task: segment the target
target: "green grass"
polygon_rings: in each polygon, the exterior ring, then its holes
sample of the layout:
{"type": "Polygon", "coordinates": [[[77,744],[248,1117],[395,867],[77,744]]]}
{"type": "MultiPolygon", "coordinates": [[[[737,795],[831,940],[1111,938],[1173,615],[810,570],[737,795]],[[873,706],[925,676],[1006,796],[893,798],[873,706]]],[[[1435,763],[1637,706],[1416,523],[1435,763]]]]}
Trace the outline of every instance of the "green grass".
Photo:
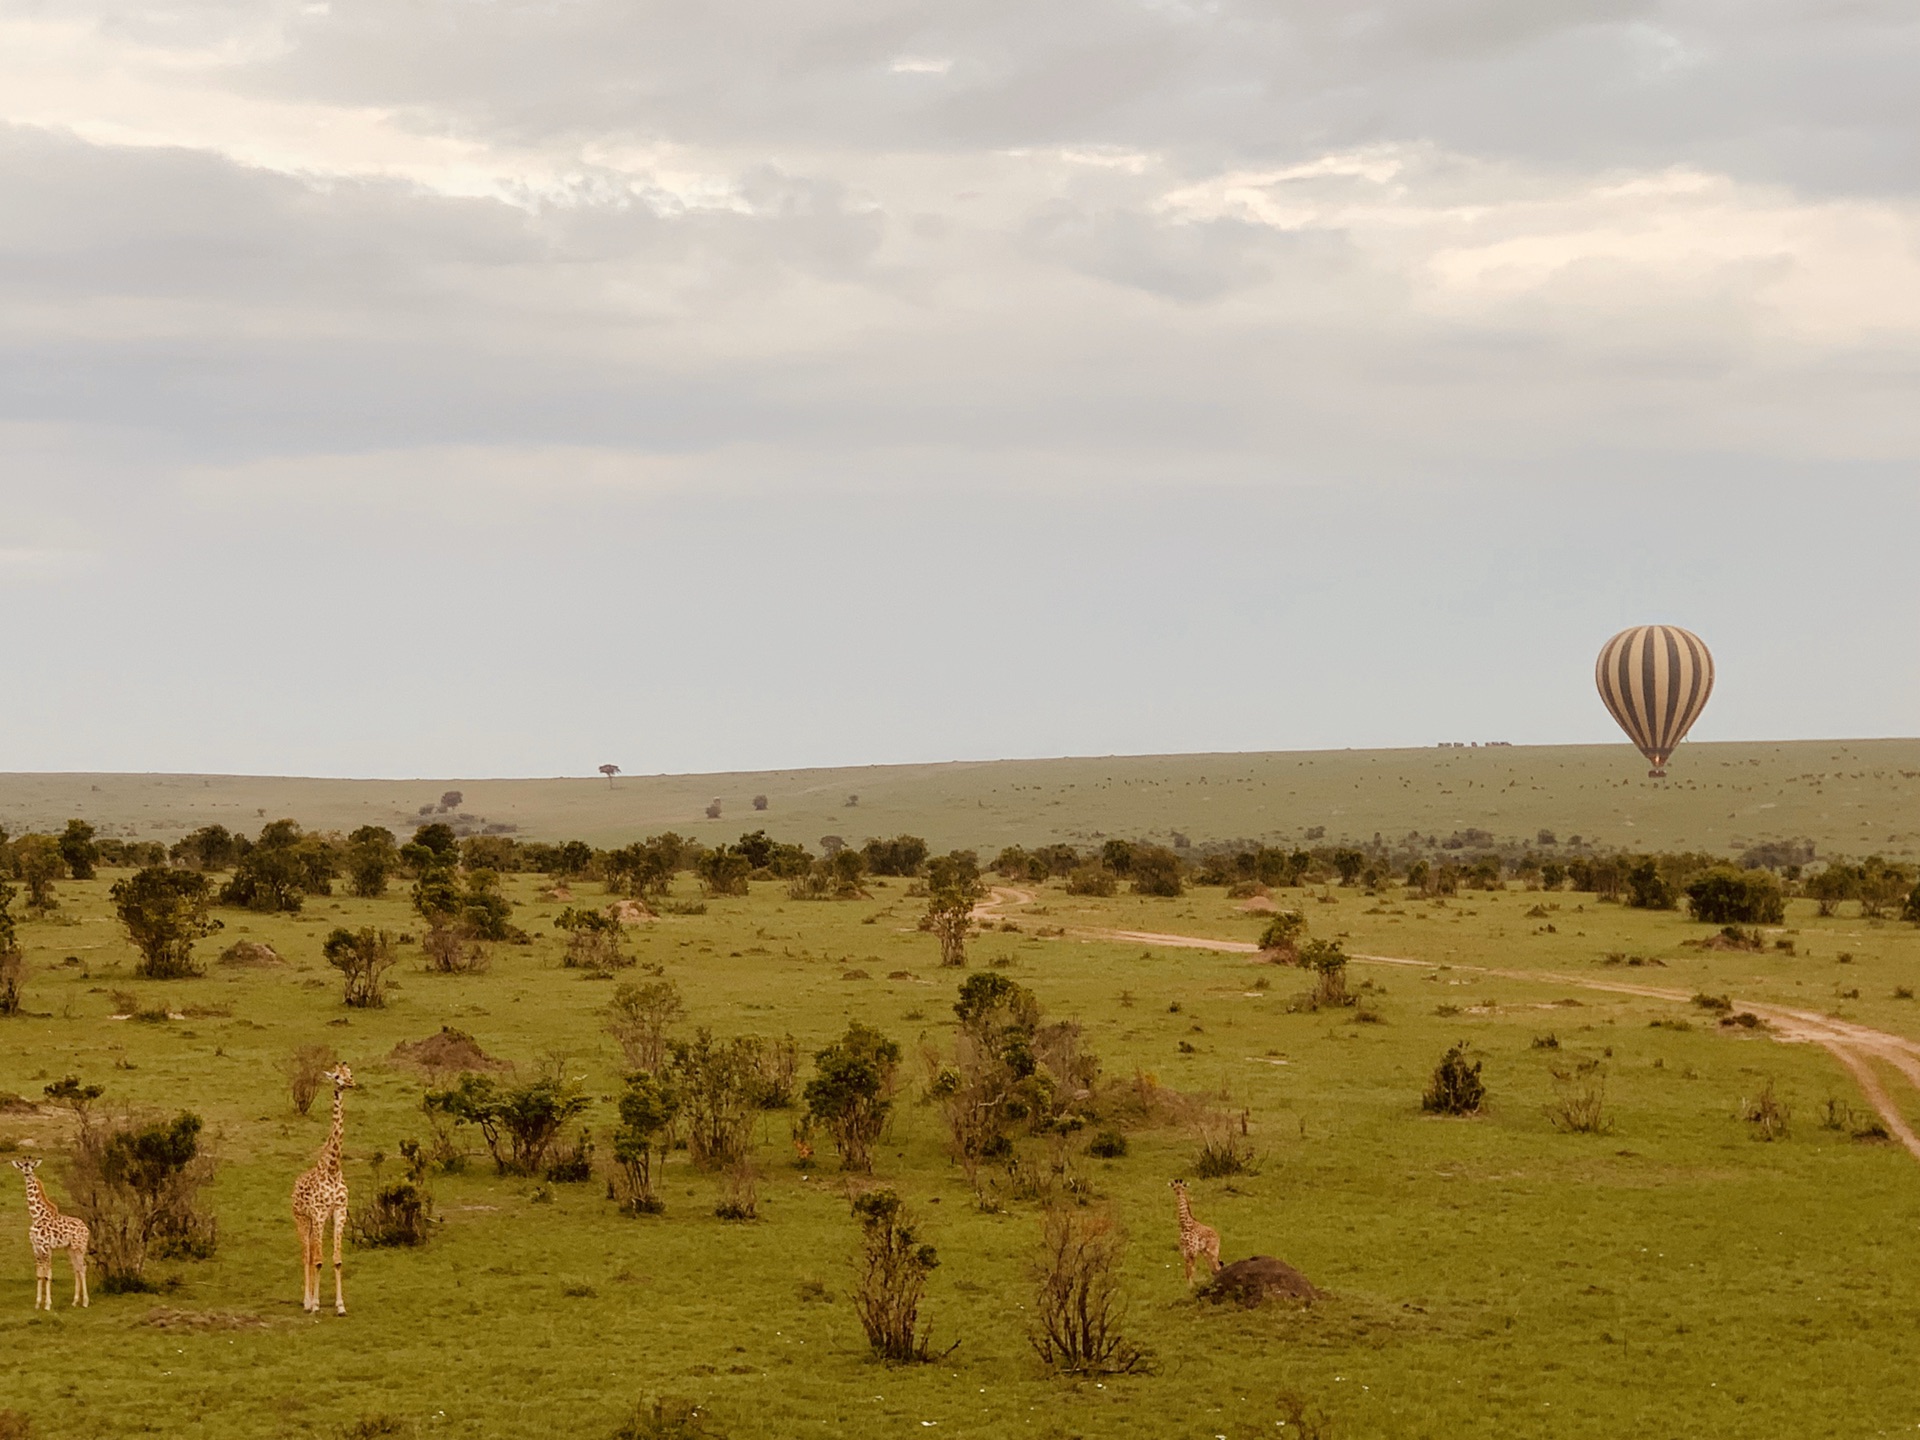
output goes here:
{"type": "Polygon", "coordinates": [[[1304,752],[1024,760],[685,776],[488,780],[355,780],[169,775],[0,774],[0,824],[13,831],[56,829],[75,814],[127,837],[168,839],[211,821],[253,834],[264,821],[290,815],[322,831],[378,823],[406,835],[447,789],[459,789],[472,825],[511,824],[527,837],[621,843],[669,827],[712,844],[762,826],[786,841],[920,834],[939,847],[1098,841],[1100,837],[1299,840],[1318,826],[1333,840],[1483,828],[1504,839],[1530,840],[1542,828],[1616,848],[1736,850],[1768,838],[1813,838],[1823,854],[1920,854],[1920,739],[1686,744],[1666,781],[1649,781],[1642,759],[1628,745],[1304,752]],[[722,802],[719,820],[704,816],[713,799],[722,802]],[[768,797],[766,812],[752,810],[755,795],[768,797]]]}
{"type": "MultiPolygon", "coordinates": [[[[1355,966],[1384,1025],[1283,1009],[1305,978],[1229,955],[1033,936],[1036,926],[1135,928],[1252,939],[1259,923],[1212,889],[1174,900],[1083,900],[1046,888],[1024,933],[989,932],[973,943],[975,966],[1000,961],[1056,1015],[1080,1018],[1111,1076],[1140,1070],[1251,1116],[1259,1175],[1194,1183],[1195,1211],[1222,1232],[1226,1257],[1275,1253],[1333,1293],[1310,1311],[1219,1312],[1185,1298],[1166,1181],[1188,1171],[1196,1141],[1180,1129],[1136,1131],[1125,1159],[1081,1163],[1134,1237],[1125,1272],[1134,1330],[1158,1357],[1154,1374],[1095,1383],[1047,1379],[1023,1341],[1036,1212],[980,1213],[945,1153],[934,1113],[907,1100],[876,1168],[915,1202],[942,1257],[928,1297],[941,1364],[893,1370],[870,1361],[846,1296],[855,1232],[837,1173],[793,1168],[784,1113],[762,1125],[762,1221],[740,1226],[712,1218],[717,1183],[672,1160],[663,1218],[621,1218],[596,1183],[559,1187],[551,1205],[483,1166],[433,1182],[444,1224],[424,1252],[348,1252],[349,1317],[303,1317],[287,1191],[324,1136],[324,1100],[306,1121],[293,1116],[276,1063],[297,1044],[335,1043],[357,1071],[347,1134],[348,1179],[366,1196],[369,1155],[420,1133],[420,1078],[383,1060],[394,1045],[452,1022],[524,1068],[558,1050],[601,1098],[617,1086],[617,1058],[596,1014],[612,987],[566,970],[532,878],[511,881],[534,947],[499,947],[490,974],[429,977],[410,950],[389,1009],[348,1014],[318,946],[334,923],[413,928],[403,899],[312,901],[302,917],[231,913],[206,955],[241,937],[271,941],[293,964],[164,984],[130,980],[132,956],[104,907],[106,878],[63,886],[57,919],[27,923],[29,1017],[0,1023],[0,1090],[29,1094],[69,1071],[107,1084],[114,1103],[199,1110],[218,1136],[220,1251],[210,1262],[156,1264],[166,1294],[97,1298],[88,1312],[34,1316],[19,1177],[0,1169],[0,1344],[9,1353],[3,1399],[47,1436],[334,1436],[365,1415],[393,1414],[419,1435],[599,1437],[648,1394],[700,1400],[727,1436],[1226,1436],[1281,1435],[1281,1392],[1297,1392],[1332,1414],[1338,1436],[1860,1435],[1913,1425],[1908,1346],[1920,1312],[1920,1241],[1910,1222],[1916,1165],[1903,1151],[1819,1128],[1823,1100],[1858,1097],[1823,1051],[1722,1032],[1691,1007],[1582,991],[1567,981],[1614,977],[1804,1005],[1911,1034],[1920,1003],[1891,997],[1914,979],[1920,931],[1791,908],[1796,956],[1683,949],[1707,928],[1564,894],[1470,894],[1442,904],[1346,891],[1304,907],[1316,934],[1345,936],[1349,950],[1433,960],[1430,970],[1355,966]],[[1608,1051],[1612,1134],[1558,1135],[1544,1115],[1554,1062],[1608,1051]],[[1493,1111],[1474,1121],[1422,1118],[1417,1097],[1441,1050],[1464,1038],[1484,1060],[1493,1111]],[[1736,1110],[1770,1078],[1794,1111],[1788,1140],[1756,1144],[1736,1110]],[[110,989],[231,1014],[149,1025],[109,1019],[110,989]],[[150,1324],[155,1308],[240,1319],[241,1328],[150,1324]],[[1538,982],[1480,977],[1447,964],[1527,968],[1566,977],[1538,982]],[[1609,950],[1659,958],[1667,968],[1613,969],[1609,950]]],[[[695,1023],[822,1043],[857,1016],[906,1043],[941,1038],[954,989],[898,880],[859,903],[795,904],[777,885],[645,928],[633,947],[684,987],[695,1023]]],[[[0,1139],[60,1148],[59,1118],[0,1116],[0,1139]]],[[[589,1113],[604,1159],[611,1105],[589,1113]]]]}

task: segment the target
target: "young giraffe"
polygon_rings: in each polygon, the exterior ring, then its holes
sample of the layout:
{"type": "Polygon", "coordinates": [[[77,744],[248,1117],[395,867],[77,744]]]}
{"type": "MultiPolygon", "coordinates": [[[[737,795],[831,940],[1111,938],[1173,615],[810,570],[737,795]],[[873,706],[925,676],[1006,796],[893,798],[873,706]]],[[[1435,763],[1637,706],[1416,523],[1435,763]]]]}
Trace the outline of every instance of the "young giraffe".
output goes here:
{"type": "Polygon", "coordinates": [[[36,1286],[35,1309],[53,1310],[52,1254],[55,1250],[67,1249],[74,1277],[74,1305],[85,1308],[90,1306],[86,1269],[90,1238],[89,1227],[77,1217],[63,1215],[48,1197],[34,1173],[43,1161],[37,1159],[14,1160],[10,1163],[24,1174],[30,1220],[29,1240],[35,1261],[36,1286]]]}
{"type": "Polygon", "coordinates": [[[1217,1273],[1220,1267],[1220,1238],[1216,1230],[1195,1220],[1189,1205],[1187,1186],[1185,1180],[1175,1180],[1169,1183],[1177,1197],[1180,1253],[1184,1264],[1186,1281],[1191,1287],[1196,1258],[1205,1258],[1211,1273],[1217,1273]]]}
{"type": "Polygon", "coordinates": [[[320,1274],[329,1217],[333,1224],[333,1262],[336,1286],[336,1314],[345,1315],[342,1273],[343,1234],[348,1212],[348,1189],[341,1169],[340,1156],[343,1127],[343,1091],[356,1087],[349,1067],[343,1064],[325,1075],[333,1084],[332,1122],[329,1135],[315,1165],[297,1179],[292,1192],[292,1209],[302,1248],[303,1310],[317,1313],[320,1308],[320,1274]]]}

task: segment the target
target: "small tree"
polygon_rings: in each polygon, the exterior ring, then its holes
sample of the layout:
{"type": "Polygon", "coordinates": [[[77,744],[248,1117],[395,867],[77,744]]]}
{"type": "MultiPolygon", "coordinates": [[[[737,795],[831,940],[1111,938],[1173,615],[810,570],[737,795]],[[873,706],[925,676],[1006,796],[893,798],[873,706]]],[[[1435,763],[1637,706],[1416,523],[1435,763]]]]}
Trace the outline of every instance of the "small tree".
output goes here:
{"type": "Polygon", "coordinates": [[[599,772],[607,778],[611,790],[614,778],[622,768],[615,764],[607,763],[598,767],[599,772]]]}
{"type": "Polygon", "coordinates": [[[384,894],[390,879],[400,866],[400,856],[393,833],[384,827],[368,825],[354,830],[348,838],[345,860],[352,894],[362,898],[376,898],[384,894]]]}
{"type": "Polygon", "coordinates": [[[58,902],[53,889],[54,881],[65,878],[67,871],[66,862],[54,837],[29,833],[16,841],[12,847],[16,869],[28,888],[28,908],[36,914],[43,915],[57,908],[58,902]]]}
{"type": "Polygon", "coordinates": [[[1643,857],[1632,865],[1626,876],[1629,907],[1663,910],[1677,908],[1677,895],[1673,886],[1660,872],[1657,862],[1651,857],[1643,857]]]}
{"type": "Polygon", "coordinates": [[[752,799],[752,808],[757,812],[765,812],[769,806],[768,796],[764,794],[756,794],[752,799]]]}
{"type": "Polygon", "coordinates": [[[386,931],[364,926],[356,931],[336,926],[323,944],[324,959],[343,974],[345,1005],[357,1008],[379,1008],[385,1005],[382,977],[396,962],[392,936],[386,931]]]}
{"type": "Polygon", "coordinates": [[[669,1073],[681,1098],[689,1156],[695,1165],[704,1170],[722,1170],[744,1154],[750,1139],[755,1095],[760,1082],[759,1067],[761,1044],[750,1036],[717,1042],[709,1029],[698,1029],[693,1040],[672,1043],[669,1073]]]}
{"type": "Polygon", "coordinates": [[[697,869],[708,894],[712,896],[740,896],[748,893],[748,877],[753,867],[748,857],[735,847],[722,845],[705,852],[697,862],[697,869]]]}
{"type": "Polygon", "coordinates": [[[540,1174],[551,1150],[568,1124],[589,1107],[591,1100],[553,1066],[539,1077],[524,1085],[502,1086],[489,1076],[464,1073],[452,1089],[427,1093],[424,1102],[429,1114],[445,1116],[455,1124],[471,1124],[479,1129],[500,1174],[540,1174]]]}
{"type": "Polygon", "coordinates": [[[1346,985],[1346,971],[1348,960],[1338,940],[1313,939],[1306,942],[1299,951],[1299,964],[1315,973],[1316,981],[1305,1008],[1314,1010],[1351,1005],[1355,1002],[1346,985]]]}
{"type": "Polygon", "coordinates": [[[1028,1339],[1047,1368],[1065,1374],[1119,1374],[1136,1372],[1146,1366],[1146,1353],[1122,1337],[1126,1308],[1119,1291],[1118,1272],[1125,1248],[1125,1238],[1109,1213],[1055,1206],[1043,1216],[1040,1254],[1034,1268],[1035,1302],[1028,1339]]]}
{"type": "Polygon", "coordinates": [[[1769,872],[1762,870],[1742,870],[1719,865],[1691,881],[1686,888],[1690,913],[1694,919],[1713,924],[1780,924],[1784,919],[1784,897],[1780,881],[1769,872]]]}
{"type": "Polygon", "coordinates": [[[76,818],[69,820],[57,842],[60,853],[73,879],[79,881],[92,880],[100,858],[100,847],[95,841],[95,828],[84,820],[76,818]]]}
{"type": "Polygon", "coordinates": [[[639,1071],[660,1072],[668,1059],[668,1032],[685,1015],[685,1006],[677,985],[673,981],[662,979],[637,985],[624,983],[618,987],[609,1006],[608,1030],[620,1046],[629,1068],[639,1071]]]}
{"type": "Polygon", "coordinates": [[[17,891],[4,880],[0,880],[0,1017],[19,1014],[21,1003],[21,989],[25,973],[24,953],[18,944],[16,922],[11,912],[11,905],[17,891]]]}
{"type": "Polygon", "coordinates": [[[844,1170],[872,1171],[872,1150],[884,1128],[891,1106],[890,1097],[901,1053],[899,1045],[871,1027],[856,1021],[850,1024],[844,1036],[815,1055],[817,1074],[803,1089],[810,1120],[823,1125],[834,1140],[844,1170]]]}
{"type": "Polygon", "coordinates": [[[1463,1042],[1449,1048],[1433,1072],[1422,1100],[1422,1109],[1425,1113],[1461,1116],[1479,1114],[1484,1107],[1487,1091],[1481,1077],[1482,1061],[1475,1060],[1470,1065],[1466,1058],[1467,1045],[1463,1042]]]}
{"type": "Polygon", "coordinates": [[[986,891],[979,876],[977,859],[972,852],[957,851],[934,859],[928,864],[928,906],[924,920],[939,942],[942,966],[964,967],[966,937],[973,910],[986,891]]]}
{"type": "Polygon", "coordinates": [[[213,1162],[200,1148],[201,1119],[184,1111],[172,1121],[81,1127],[73,1159],[71,1184],[76,1208],[90,1224],[92,1253],[101,1265],[104,1291],[111,1293],[148,1290],[143,1269],[150,1254],[203,1258],[214,1252],[215,1228],[212,1217],[201,1210],[198,1196],[212,1178],[213,1162]]]}
{"type": "Polygon", "coordinates": [[[443,793],[439,801],[438,809],[442,812],[457,811],[464,802],[463,792],[456,790],[450,790],[443,793]]]}
{"type": "Polygon", "coordinates": [[[1299,944],[1306,931],[1305,916],[1293,911],[1281,911],[1273,916],[1263,930],[1258,944],[1263,956],[1278,964],[1292,964],[1300,958],[1299,944]]]}
{"type": "Polygon", "coordinates": [[[1129,872],[1132,877],[1132,891],[1137,894],[1162,897],[1177,897],[1184,892],[1181,862],[1173,850],[1159,846],[1136,845],[1131,847],[1129,872]]]}
{"type": "Polygon", "coordinates": [[[555,927],[568,933],[569,941],[563,964],[567,967],[603,972],[632,965],[635,960],[621,949],[623,926],[619,920],[598,910],[567,908],[553,921],[555,927]]]}
{"type": "Polygon", "coordinates": [[[658,1214],[664,1207],[652,1188],[656,1165],[663,1165],[673,1139],[672,1131],[680,1109],[680,1098],[669,1080],[642,1070],[628,1074],[619,1103],[620,1122],[614,1133],[614,1158],[620,1170],[612,1188],[622,1210],[635,1214],[658,1214]]]}
{"type": "Polygon", "coordinates": [[[135,972],[146,978],[165,979],[188,977],[200,973],[191,953],[195,941],[220,929],[222,923],[208,917],[210,898],[208,881],[200,872],[153,865],[114,883],[109,892],[117,913],[141,959],[135,972]]]}
{"type": "Polygon", "coordinates": [[[928,1334],[920,1327],[919,1312],[927,1278],[939,1264],[936,1248],[919,1240],[917,1229],[898,1194],[890,1189],[875,1189],[856,1196],[852,1209],[863,1233],[853,1300],[861,1323],[873,1351],[888,1362],[918,1362],[931,1360],[928,1334]]]}

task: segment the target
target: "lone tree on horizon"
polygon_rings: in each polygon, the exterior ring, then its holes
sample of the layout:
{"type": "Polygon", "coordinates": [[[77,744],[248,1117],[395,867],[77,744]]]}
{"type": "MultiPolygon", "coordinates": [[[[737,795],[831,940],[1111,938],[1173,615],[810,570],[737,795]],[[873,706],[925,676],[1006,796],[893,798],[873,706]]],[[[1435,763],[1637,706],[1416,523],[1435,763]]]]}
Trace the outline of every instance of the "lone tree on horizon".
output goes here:
{"type": "Polygon", "coordinates": [[[606,763],[597,767],[599,772],[608,778],[610,788],[612,787],[614,778],[620,771],[620,766],[610,763],[606,763]]]}

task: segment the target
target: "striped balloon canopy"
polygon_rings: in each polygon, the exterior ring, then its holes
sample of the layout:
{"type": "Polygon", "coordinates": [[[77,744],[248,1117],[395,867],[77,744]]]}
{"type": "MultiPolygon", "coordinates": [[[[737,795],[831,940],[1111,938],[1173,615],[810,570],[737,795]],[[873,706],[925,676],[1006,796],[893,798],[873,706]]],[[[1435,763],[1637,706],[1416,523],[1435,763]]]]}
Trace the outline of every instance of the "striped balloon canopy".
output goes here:
{"type": "Polygon", "coordinates": [[[1668,759],[1703,710],[1713,687],[1714,669],[1711,654],[1700,639],[1687,630],[1667,625],[1642,625],[1622,631],[1604,645],[1596,663],[1596,680],[1602,699],[1617,722],[1652,765],[1650,777],[1664,777],[1668,759]]]}

